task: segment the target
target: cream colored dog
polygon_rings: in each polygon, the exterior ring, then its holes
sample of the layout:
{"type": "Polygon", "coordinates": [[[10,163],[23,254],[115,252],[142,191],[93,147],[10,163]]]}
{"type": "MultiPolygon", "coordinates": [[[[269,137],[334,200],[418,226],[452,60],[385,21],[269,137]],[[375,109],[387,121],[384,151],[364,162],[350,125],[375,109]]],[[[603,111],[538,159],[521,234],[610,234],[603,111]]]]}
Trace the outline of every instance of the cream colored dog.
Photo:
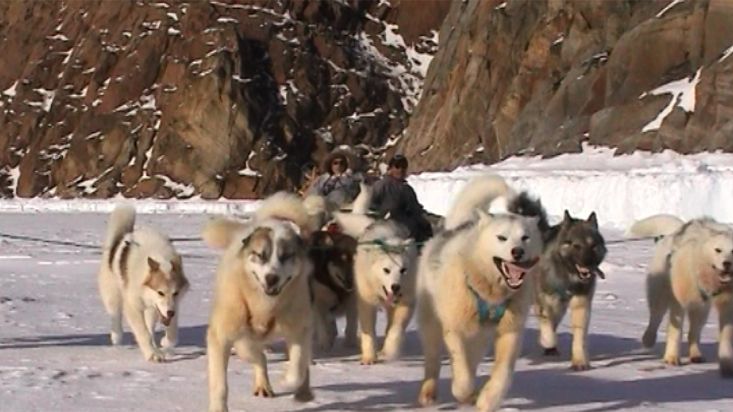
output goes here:
{"type": "Polygon", "coordinates": [[[168,238],[154,229],[147,227],[135,228],[135,209],[130,206],[117,206],[111,215],[108,226],[103,255],[98,275],[100,293],[104,306],[111,318],[111,340],[114,345],[120,344],[122,337],[122,316],[124,315],[146,360],[153,362],[161,362],[165,360],[165,354],[154,342],[154,333],[157,322],[161,321],[165,327],[165,335],[161,341],[161,349],[171,349],[176,345],[178,332],[178,305],[190,286],[183,272],[181,256],[177,254],[168,238]]]}
{"type": "Polygon", "coordinates": [[[393,360],[399,357],[406,328],[412,316],[415,303],[415,279],[417,268],[417,249],[407,230],[403,226],[388,220],[375,220],[362,213],[367,209],[370,189],[362,185],[362,191],[355,201],[352,213],[336,213],[334,217],[345,233],[358,239],[358,246],[354,261],[354,278],[356,286],[357,308],[360,329],[361,363],[365,365],[375,364],[380,356],[383,360],[393,360]],[[388,319],[384,342],[381,351],[377,354],[376,331],[376,313],[381,308],[386,311],[388,319]]]}
{"type": "Polygon", "coordinates": [[[251,222],[244,223],[221,219],[212,221],[204,230],[204,239],[210,246],[225,249],[218,268],[212,311],[207,336],[209,383],[209,412],[227,411],[227,366],[232,346],[240,356],[250,361],[254,368],[254,396],[273,397],[273,392],[268,376],[264,346],[276,337],[284,338],[288,346],[289,366],[283,383],[295,392],[295,400],[307,401],[313,398],[309,381],[309,367],[312,357],[312,307],[309,285],[312,268],[305,242],[310,232],[309,217],[299,197],[285,193],[278,193],[265,200],[251,222]]]}
{"type": "Polygon", "coordinates": [[[642,340],[645,347],[652,347],[656,342],[657,331],[667,311],[670,315],[664,359],[667,364],[680,365],[679,350],[684,319],[686,315],[691,319],[688,336],[690,361],[695,363],[704,361],[700,346],[700,337],[702,329],[707,320],[711,304],[715,306],[719,314],[719,347],[718,352],[720,373],[726,377],[733,377],[733,230],[710,219],[695,219],[686,223],[666,215],[657,215],[635,223],[629,231],[634,236],[660,236],[653,259],[648,269],[647,295],[650,312],[649,323],[642,340]]]}
{"type": "Polygon", "coordinates": [[[494,411],[498,409],[510,385],[516,360],[519,355],[525,323],[533,296],[533,270],[542,251],[542,242],[536,219],[512,214],[490,215],[480,208],[491,203],[493,197],[509,194],[509,188],[500,177],[489,176],[470,183],[458,197],[452,210],[462,215],[445,217],[448,229],[431,240],[426,246],[420,259],[417,286],[417,313],[425,360],[425,377],[420,390],[419,401],[420,405],[429,405],[435,402],[440,365],[441,341],[445,344],[450,355],[452,367],[452,393],[460,403],[475,402],[480,411],[494,411]],[[475,389],[476,368],[488,349],[491,331],[494,333],[495,361],[490,380],[476,396],[475,389]],[[472,216],[465,212],[473,209],[472,216]],[[477,189],[486,192],[476,194],[477,189]]]}

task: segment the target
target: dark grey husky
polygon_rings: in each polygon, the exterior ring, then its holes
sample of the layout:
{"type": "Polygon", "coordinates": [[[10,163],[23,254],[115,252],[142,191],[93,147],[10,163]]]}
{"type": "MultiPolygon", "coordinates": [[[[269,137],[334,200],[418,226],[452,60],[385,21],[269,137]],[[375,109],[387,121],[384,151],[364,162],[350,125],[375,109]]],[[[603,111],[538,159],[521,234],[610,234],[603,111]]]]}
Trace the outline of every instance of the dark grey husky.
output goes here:
{"type": "MultiPolygon", "coordinates": [[[[572,334],[571,363],[574,370],[585,370],[590,367],[587,350],[587,335],[590,318],[591,306],[597,279],[605,277],[599,266],[605,257],[606,251],[604,238],[599,231],[595,211],[585,220],[574,218],[565,210],[563,221],[555,226],[545,225],[543,232],[545,244],[537,273],[539,280],[536,290],[536,309],[540,326],[540,344],[543,348],[545,355],[558,355],[556,328],[570,307],[570,322],[572,334]]],[[[545,211],[539,202],[526,196],[519,196],[509,206],[510,211],[522,214],[540,216],[540,221],[546,221],[545,211]]]]}

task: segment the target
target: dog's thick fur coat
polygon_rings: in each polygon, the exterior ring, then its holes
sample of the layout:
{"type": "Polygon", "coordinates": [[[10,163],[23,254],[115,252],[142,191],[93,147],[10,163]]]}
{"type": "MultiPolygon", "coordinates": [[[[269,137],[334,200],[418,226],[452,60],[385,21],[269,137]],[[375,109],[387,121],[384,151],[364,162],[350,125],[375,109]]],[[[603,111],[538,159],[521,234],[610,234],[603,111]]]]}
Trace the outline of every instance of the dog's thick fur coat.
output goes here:
{"type": "Polygon", "coordinates": [[[417,249],[406,228],[395,222],[387,220],[376,220],[364,214],[371,192],[368,188],[362,186],[362,191],[355,201],[354,213],[338,213],[334,216],[344,232],[358,240],[357,252],[354,261],[354,272],[357,300],[357,309],[360,329],[361,363],[367,365],[377,362],[378,356],[376,349],[376,313],[380,307],[386,310],[388,319],[384,342],[379,356],[385,360],[392,360],[399,357],[406,328],[412,316],[415,303],[415,279],[417,268],[417,249]]]}
{"type": "Polygon", "coordinates": [[[460,403],[475,402],[480,411],[496,411],[510,386],[516,360],[520,352],[523,331],[533,295],[533,276],[531,272],[542,251],[542,241],[537,219],[512,214],[490,215],[484,211],[492,201],[501,196],[514,197],[513,192],[499,176],[487,176],[470,183],[471,190],[464,190],[451,209],[455,214],[446,216],[446,229],[427,243],[420,259],[417,287],[417,313],[425,361],[425,376],[419,393],[419,404],[430,405],[436,400],[442,341],[450,353],[452,368],[452,393],[460,403]],[[487,351],[491,332],[494,333],[495,361],[490,380],[478,393],[476,400],[474,391],[477,366],[487,351]]]}
{"type": "Polygon", "coordinates": [[[571,350],[571,367],[575,370],[585,370],[590,368],[587,344],[587,337],[596,282],[598,277],[604,278],[604,274],[599,267],[606,254],[605,240],[599,231],[595,213],[591,213],[586,220],[573,218],[566,210],[562,222],[544,231],[545,245],[537,273],[539,280],[535,298],[536,312],[539,319],[540,343],[546,355],[558,355],[557,344],[557,328],[568,309],[570,309],[570,327],[573,335],[571,350]]]}
{"type": "Polygon", "coordinates": [[[657,331],[666,313],[670,314],[664,360],[667,364],[680,365],[680,345],[684,319],[687,315],[690,320],[688,339],[690,363],[704,362],[700,346],[700,336],[713,304],[719,313],[719,340],[718,355],[720,372],[725,377],[733,377],[733,231],[727,226],[718,223],[711,219],[696,219],[686,222],[663,215],[656,215],[635,223],[629,231],[631,235],[662,237],[657,243],[652,261],[648,269],[647,284],[647,297],[650,313],[648,326],[642,338],[643,345],[650,348],[656,344],[657,331]]]}
{"type": "Polygon", "coordinates": [[[312,269],[304,239],[310,235],[310,218],[301,200],[294,195],[278,193],[265,200],[250,222],[215,220],[204,229],[204,240],[214,247],[225,247],[218,269],[212,309],[207,336],[209,387],[209,411],[227,411],[227,368],[231,347],[235,349],[238,355],[250,361],[254,369],[254,396],[273,397],[273,391],[269,380],[264,350],[265,344],[277,337],[284,338],[288,346],[289,366],[284,379],[285,386],[295,390],[295,400],[304,401],[312,399],[309,380],[309,368],[312,356],[312,306],[309,285],[312,269]]]}
{"type": "Polygon", "coordinates": [[[346,316],[345,342],[346,346],[355,346],[357,341],[357,327],[356,296],[354,278],[354,256],[356,252],[357,242],[353,237],[339,233],[330,233],[325,230],[313,233],[309,254],[314,266],[312,286],[313,290],[315,317],[315,339],[320,350],[327,351],[333,347],[337,333],[336,317],[346,316]]]}
{"type": "Polygon", "coordinates": [[[164,361],[165,355],[153,340],[156,323],[161,320],[165,326],[165,335],[161,341],[162,349],[170,349],[176,345],[178,328],[178,304],[190,286],[183,272],[181,256],[177,254],[168,238],[155,230],[147,227],[135,228],[135,209],[130,206],[118,206],[111,214],[103,249],[103,254],[98,276],[100,294],[106,310],[111,318],[111,340],[114,345],[121,343],[122,335],[122,319],[123,313],[146,360],[157,362],[164,361]]]}

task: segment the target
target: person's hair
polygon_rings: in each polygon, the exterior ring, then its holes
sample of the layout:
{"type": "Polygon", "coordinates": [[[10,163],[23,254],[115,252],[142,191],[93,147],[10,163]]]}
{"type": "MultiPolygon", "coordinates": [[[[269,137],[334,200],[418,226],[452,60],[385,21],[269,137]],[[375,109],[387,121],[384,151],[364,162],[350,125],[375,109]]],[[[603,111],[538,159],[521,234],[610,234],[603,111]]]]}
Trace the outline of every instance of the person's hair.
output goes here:
{"type": "Polygon", "coordinates": [[[388,163],[388,168],[407,169],[408,167],[408,161],[406,157],[402,155],[398,154],[394,156],[393,156],[388,163]]]}

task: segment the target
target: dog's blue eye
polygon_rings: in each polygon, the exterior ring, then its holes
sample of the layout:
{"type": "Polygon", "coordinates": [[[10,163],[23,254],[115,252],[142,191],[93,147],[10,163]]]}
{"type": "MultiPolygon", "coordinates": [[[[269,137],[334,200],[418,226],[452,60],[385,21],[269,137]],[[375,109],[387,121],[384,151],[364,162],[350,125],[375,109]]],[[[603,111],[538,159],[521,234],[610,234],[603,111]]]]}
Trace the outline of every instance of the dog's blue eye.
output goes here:
{"type": "Polygon", "coordinates": [[[165,296],[164,292],[160,291],[156,292],[158,293],[158,295],[162,297],[165,296]]]}
{"type": "Polygon", "coordinates": [[[507,237],[506,237],[502,235],[498,235],[497,237],[499,241],[503,242],[507,241],[507,237]]]}
{"type": "Polygon", "coordinates": [[[720,248],[716,248],[715,251],[717,253],[722,253],[722,250],[720,248]]]}

